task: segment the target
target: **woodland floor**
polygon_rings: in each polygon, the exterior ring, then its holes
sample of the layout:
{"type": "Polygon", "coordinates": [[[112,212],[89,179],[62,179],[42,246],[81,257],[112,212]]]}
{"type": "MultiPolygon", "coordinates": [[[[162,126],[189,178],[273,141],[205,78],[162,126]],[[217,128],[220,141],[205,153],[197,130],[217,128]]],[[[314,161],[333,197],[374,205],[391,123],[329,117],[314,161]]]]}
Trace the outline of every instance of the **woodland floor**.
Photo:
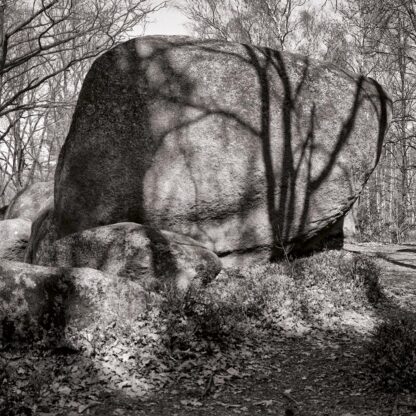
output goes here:
{"type": "MultiPolygon", "coordinates": [[[[416,394],[395,395],[386,393],[378,386],[365,369],[368,338],[356,333],[318,332],[303,336],[286,336],[282,333],[268,334],[253,347],[256,352],[246,363],[245,371],[234,375],[222,386],[213,386],[207,391],[208,384],[199,387],[191,377],[180,380],[162,392],[131,404],[128,410],[122,397],[109,397],[102,406],[97,406],[95,415],[108,414],[111,408],[113,414],[146,415],[225,415],[301,415],[306,416],[319,415],[338,416],[369,415],[416,415],[416,394]]],[[[382,269],[382,287],[392,296],[393,302],[382,306],[378,312],[381,316],[402,313],[403,309],[416,312],[416,245],[384,245],[368,244],[346,244],[345,250],[361,253],[376,258],[382,269]]]]}
{"type": "MultiPolygon", "coordinates": [[[[35,414],[41,416],[64,415],[158,415],[163,416],[208,415],[300,415],[307,416],[318,415],[339,416],[378,415],[416,415],[416,394],[405,394],[395,395],[384,391],[366,369],[367,352],[369,336],[353,332],[326,332],[319,330],[299,336],[291,336],[281,331],[267,332],[264,336],[227,354],[235,354],[240,366],[227,369],[228,377],[216,377],[215,368],[203,378],[192,373],[192,365],[161,390],[138,397],[127,397],[122,390],[104,393],[84,391],[78,397],[73,390],[69,396],[74,402],[73,411],[56,412],[56,406],[49,406],[46,398],[44,406],[40,405],[35,414]]],[[[374,310],[381,317],[406,311],[416,312],[416,245],[347,244],[345,250],[362,253],[376,258],[383,270],[382,286],[390,299],[374,310]]],[[[75,356],[68,355],[60,358],[60,372],[72,371],[75,356]]],[[[69,393],[62,390],[64,396],[69,393]]]]}

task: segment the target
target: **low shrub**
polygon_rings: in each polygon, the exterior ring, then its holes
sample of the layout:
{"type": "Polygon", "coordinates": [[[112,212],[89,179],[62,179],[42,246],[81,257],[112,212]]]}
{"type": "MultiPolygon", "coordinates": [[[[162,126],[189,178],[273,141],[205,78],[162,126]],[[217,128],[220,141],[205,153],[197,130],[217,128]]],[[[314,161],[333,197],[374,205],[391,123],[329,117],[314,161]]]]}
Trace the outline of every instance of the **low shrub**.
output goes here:
{"type": "Polygon", "coordinates": [[[342,327],[345,311],[356,311],[365,314],[364,310],[380,299],[381,293],[378,282],[379,270],[371,260],[349,253],[337,251],[328,251],[309,257],[296,260],[290,264],[281,262],[223,271],[216,280],[206,287],[193,287],[185,294],[168,285],[156,296],[140,296],[141,300],[145,299],[148,305],[135,305],[136,298],[128,295],[132,290],[121,290],[119,296],[109,303],[106,315],[84,330],[70,334],[70,327],[67,331],[75,343],[98,357],[109,353],[108,346],[116,339],[128,349],[133,346],[139,350],[143,347],[152,348],[157,356],[168,355],[175,351],[187,351],[196,349],[209,355],[212,351],[232,346],[244,339],[256,339],[260,331],[272,329],[296,332],[317,328],[342,327]]]}
{"type": "Polygon", "coordinates": [[[381,271],[379,266],[372,260],[366,256],[336,251],[330,251],[306,258],[298,259],[293,262],[291,266],[292,275],[294,279],[302,281],[301,285],[305,287],[320,287],[336,300],[339,293],[348,303],[342,303],[346,306],[351,302],[356,305],[361,305],[366,303],[365,296],[369,303],[375,304],[381,300],[382,296],[382,292],[379,281],[381,271]]]}
{"type": "Polygon", "coordinates": [[[284,262],[280,263],[254,266],[243,269],[224,271],[217,280],[207,287],[192,290],[182,297],[170,292],[165,302],[162,315],[168,319],[169,346],[182,344],[198,339],[218,342],[223,344],[242,337],[249,337],[251,332],[260,327],[296,331],[316,327],[327,328],[334,325],[341,324],[345,311],[363,311],[379,301],[382,295],[379,283],[380,270],[373,261],[364,257],[337,251],[330,251],[306,258],[296,260],[290,264],[284,262]]]}
{"type": "Polygon", "coordinates": [[[192,288],[185,294],[179,293],[174,289],[170,288],[165,294],[164,301],[161,306],[161,319],[164,323],[165,332],[163,336],[166,346],[172,351],[178,349],[183,350],[193,349],[197,343],[200,347],[206,346],[211,342],[220,343],[225,343],[227,338],[231,335],[229,328],[227,327],[232,320],[232,311],[227,304],[222,304],[219,300],[212,297],[206,290],[199,288],[192,288]]]}
{"type": "Polygon", "coordinates": [[[395,317],[386,322],[381,323],[376,329],[374,336],[369,348],[370,356],[369,362],[370,367],[380,383],[389,390],[400,392],[405,390],[412,391],[416,391],[416,319],[414,316],[407,315],[400,317],[395,317]]]}

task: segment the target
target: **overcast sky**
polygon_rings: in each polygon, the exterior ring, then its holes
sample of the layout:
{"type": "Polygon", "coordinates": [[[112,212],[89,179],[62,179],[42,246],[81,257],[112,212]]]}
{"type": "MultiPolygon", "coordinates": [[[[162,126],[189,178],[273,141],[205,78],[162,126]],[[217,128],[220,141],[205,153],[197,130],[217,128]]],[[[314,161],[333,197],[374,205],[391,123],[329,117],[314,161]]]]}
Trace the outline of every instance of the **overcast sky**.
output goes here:
{"type": "Polygon", "coordinates": [[[187,19],[175,6],[181,0],[170,0],[167,7],[163,9],[152,15],[150,23],[147,25],[146,29],[145,34],[150,35],[160,34],[165,35],[189,35],[190,31],[185,26],[187,19]]]}
{"type": "MultiPolygon", "coordinates": [[[[165,35],[191,35],[190,29],[185,25],[188,21],[187,18],[174,6],[184,2],[184,0],[168,0],[167,2],[168,6],[153,14],[150,19],[150,23],[147,25],[145,33],[147,35],[154,35],[158,34],[165,35]]],[[[318,6],[324,4],[326,0],[308,0],[307,3],[311,5],[318,6]]],[[[331,5],[331,0],[327,0],[327,6],[331,5]]],[[[332,0],[333,4],[336,0],[332,0]]],[[[137,33],[135,34],[139,35],[142,33],[137,33]]]]}

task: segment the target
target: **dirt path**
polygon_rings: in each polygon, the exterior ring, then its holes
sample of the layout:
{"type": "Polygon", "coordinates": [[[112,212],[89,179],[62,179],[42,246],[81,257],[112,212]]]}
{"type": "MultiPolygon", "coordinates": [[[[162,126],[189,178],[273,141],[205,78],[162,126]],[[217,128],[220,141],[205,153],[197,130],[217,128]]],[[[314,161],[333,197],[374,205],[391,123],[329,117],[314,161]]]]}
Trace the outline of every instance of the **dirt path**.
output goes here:
{"type": "Polygon", "coordinates": [[[414,308],[416,309],[416,244],[412,244],[394,245],[395,244],[384,245],[372,243],[366,243],[362,244],[346,244],[344,249],[352,252],[364,254],[369,256],[375,258],[382,269],[382,284],[386,290],[392,294],[401,305],[414,308]]]}
{"type": "Polygon", "coordinates": [[[406,244],[400,245],[390,244],[386,245],[373,243],[365,243],[361,244],[345,244],[344,249],[348,251],[365,254],[379,259],[383,270],[389,278],[395,275],[408,276],[414,276],[416,279],[416,244],[406,244]]]}

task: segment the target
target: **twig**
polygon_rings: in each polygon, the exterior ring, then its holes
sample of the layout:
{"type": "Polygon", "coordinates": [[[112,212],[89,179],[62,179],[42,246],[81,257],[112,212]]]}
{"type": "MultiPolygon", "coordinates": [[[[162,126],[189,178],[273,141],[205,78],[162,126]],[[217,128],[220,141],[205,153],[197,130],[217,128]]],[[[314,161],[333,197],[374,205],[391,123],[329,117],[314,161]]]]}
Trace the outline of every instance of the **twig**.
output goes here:
{"type": "Polygon", "coordinates": [[[203,394],[202,393],[202,398],[205,398],[209,393],[213,385],[213,382],[214,372],[212,372],[209,377],[207,385],[203,394]]]}
{"type": "Polygon", "coordinates": [[[280,224],[276,224],[277,229],[278,239],[280,244],[280,248],[283,252],[286,263],[289,269],[290,277],[293,277],[293,268],[290,261],[289,257],[288,253],[289,254],[283,242],[283,240],[279,225],[280,224]]]}
{"type": "Polygon", "coordinates": [[[288,393],[284,392],[280,393],[285,397],[292,401],[298,408],[300,405],[301,404],[288,393]]]}
{"type": "Polygon", "coordinates": [[[226,403],[218,401],[215,402],[215,403],[224,407],[229,408],[239,408],[243,405],[238,404],[234,404],[226,403]]]}

